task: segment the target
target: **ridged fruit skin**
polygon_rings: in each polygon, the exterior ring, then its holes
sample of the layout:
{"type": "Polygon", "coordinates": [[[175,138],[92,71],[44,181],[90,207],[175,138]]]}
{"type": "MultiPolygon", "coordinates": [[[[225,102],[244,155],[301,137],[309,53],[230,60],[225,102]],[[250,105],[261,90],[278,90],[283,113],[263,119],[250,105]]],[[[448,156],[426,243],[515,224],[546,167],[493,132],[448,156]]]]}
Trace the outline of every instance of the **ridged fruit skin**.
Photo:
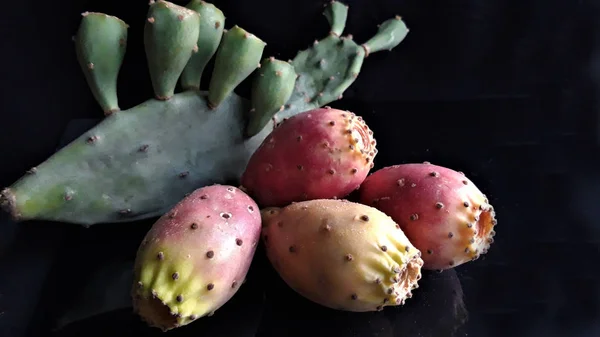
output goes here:
{"type": "Polygon", "coordinates": [[[373,166],[373,160],[377,153],[375,140],[372,132],[362,118],[351,112],[328,108],[318,108],[301,113],[286,120],[268,135],[251,157],[241,180],[242,185],[261,207],[281,207],[293,202],[316,199],[343,198],[359,187],[373,166]]]}
{"type": "Polygon", "coordinates": [[[295,291],[306,298],[323,306],[338,310],[361,312],[382,310],[386,306],[403,305],[406,299],[412,297],[412,290],[417,288],[422,266],[421,252],[412,245],[399,227],[391,218],[375,208],[345,200],[319,199],[294,203],[282,208],[269,207],[262,210],[263,224],[262,236],[268,258],[283,280],[295,291]]]}
{"type": "Polygon", "coordinates": [[[475,259],[488,251],[495,235],[494,228],[496,224],[495,211],[487,198],[472,181],[467,178],[463,173],[444,167],[425,162],[389,166],[378,170],[369,175],[360,188],[360,202],[378,209],[392,217],[400,226],[411,242],[423,253],[424,269],[435,270],[443,270],[455,267],[475,259]]]}
{"type": "Polygon", "coordinates": [[[210,185],[196,190],[176,205],[173,209],[158,220],[146,235],[138,251],[134,269],[134,281],[132,292],[134,309],[148,325],[166,330],[186,325],[203,316],[210,315],[233,297],[246,277],[260,237],[261,222],[260,211],[255,202],[242,191],[232,186],[222,185],[210,185]]]}

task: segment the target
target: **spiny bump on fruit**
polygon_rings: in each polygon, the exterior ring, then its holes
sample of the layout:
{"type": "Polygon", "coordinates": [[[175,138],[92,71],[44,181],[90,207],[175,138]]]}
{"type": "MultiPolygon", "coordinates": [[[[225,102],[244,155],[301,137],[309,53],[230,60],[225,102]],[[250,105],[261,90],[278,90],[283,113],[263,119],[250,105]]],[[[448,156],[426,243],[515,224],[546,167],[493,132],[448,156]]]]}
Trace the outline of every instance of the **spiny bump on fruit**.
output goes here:
{"type": "Polygon", "coordinates": [[[165,1],[157,1],[150,5],[147,16],[147,21],[144,28],[144,42],[148,66],[154,92],[157,99],[162,100],[170,99],[174,94],[174,90],[183,70],[197,47],[200,24],[200,17],[198,13],[188,8],[165,1]]]}
{"type": "Polygon", "coordinates": [[[216,108],[220,104],[230,95],[239,84],[258,68],[266,43],[258,37],[236,25],[225,32],[216,53],[214,67],[209,85],[208,98],[209,104],[212,108],[216,108]]]}
{"type": "Polygon", "coordinates": [[[261,207],[286,205],[292,202],[323,198],[343,198],[359,187],[373,166],[373,161],[376,155],[376,143],[372,132],[362,118],[351,112],[328,108],[321,108],[304,112],[290,118],[269,134],[251,157],[242,177],[242,185],[261,207]]]}
{"type": "Polygon", "coordinates": [[[250,211],[258,208],[255,202],[242,191],[232,186],[220,185],[212,185],[198,189],[182,200],[168,213],[162,216],[153,226],[147,234],[139,248],[134,269],[134,281],[132,292],[134,310],[151,326],[166,330],[186,325],[201,317],[210,315],[232,298],[240,287],[235,287],[239,280],[244,280],[249,269],[260,236],[261,220],[259,212],[250,211]]]}
{"type": "Polygon", "coordinates": [[[203,72],[210,59],[214,56],[221,41],[225,25],[225,17],[222,11],[212,4],[202,0],[191,0],[185,7],[197,12],[200,17],[199,33],[197,43],[198,50],[193,54],[182,72],[180,80],[181,85],[184,90],[191,89],[199,90],[203,72]]]}
{"type": "Polygon", "coordinates": [[[385,167],[369,175],[362,184],[359,191],[361,203],[373,206],[392,217],[415,246],[426,253],[423,258],[424,262],[424,269],[435,270],[443,270],[455,267],[476,259],[489,250],[495,234],[496,216],[494,209],[487,198],[472,181],[459,172],[448,168],[427,163],[411,163],[385,167]]]}
{"type": "Polygon", "coordinates": [[[263,60],[260,68],[255,74],[252,85],[251,100],[252,108],[249,115],[249,121],[246,130],[246,136],[251,137],[260,132],[274,116],[278,111],[282,111],[285,107],[284,105],[289,99],[293,91],[297,76],[293,66],[288,62],[269,57],[263,60]]]}
{"type": "Polygon", "coordinates": [[[261,211],[263,224],[262,235],[268,259],[286,284],[299,294],[316,303],[333,309],[358,312],[382,310],[384,306],[402,305],[417,287],[423,263],[420,250],[416,249],[391,218],[375,208],[341,199],[318,199],[293,203],[282,208],[268,207],[261,211]]]}
{"type": "Polygon", "coordinates": [[[78,30],[74,38],[77,59],[84,74],[87,83],[91,90],[94,97],[101,107],[106,115],[116,112],[120,110],[118,102],[117,89],[118,74],[122,65],[125,53],[129,26],[122,20],[117,17],[95,12],[84,12],[78,30]]]}

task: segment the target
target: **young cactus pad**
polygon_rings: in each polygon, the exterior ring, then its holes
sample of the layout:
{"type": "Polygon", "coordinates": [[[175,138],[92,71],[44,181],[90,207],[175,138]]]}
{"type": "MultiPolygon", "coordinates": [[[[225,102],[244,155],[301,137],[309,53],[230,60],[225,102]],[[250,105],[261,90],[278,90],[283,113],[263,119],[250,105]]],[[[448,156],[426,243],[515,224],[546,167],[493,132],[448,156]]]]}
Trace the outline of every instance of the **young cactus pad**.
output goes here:
{"type": "Polygon", "coordinates": [[[204,69],[216,51],[221,41],[224,28],[225,17],[222,11],[213,5],[202,0],[192,0],[186,7],[198,12],[200,16],[200,25],[197,46],[202,46],[192,56],[183,71],[180,79],[182,88],[186,89],[199,89],[202,76],[204,69]]]}
{"type": "Polygon", "coordinates": [[[224,33],[221,43],[217,51],[214,67],[209,87],[208,102],[213,109],[223,102],[243,80],[249,76],[258,66],[266,44],[265,42],[236,25],[231,29],[224,33]]]}
{"type": "Polygon", "coordinates": [[[285,109],[284,105],[289,99],[293,91],[298,76],[290,63],[275,59],[273,56],[261,62],[261,68],[255,76],[252,88],[251,101],[252,106],[246,135],[251,137],[260,132],[276,112],[285,109]]]}
{"type": "Polygon", "coordinates": [[[118,18],[101,13],[95,13],[85,12],[77,33],[74,38],[77,57],[87,82],[95,98],[107,115],[120,110],[117,95],[117,77],[124,58],[127,39],[127,33],[128,25],[118,18]]]}
{"type": "Polygon", "coordinates": [[[166,212],[187,194],[198,188],[212,184],[238,183],[250,157],[279,121],[305,111],[320,107],[338,99],[357,77],[366,53],[393,49],[409,31],[398,16],[381,24],[378,34],[361,46],[348,37],[340,36],[345,25],[348,7],[337,2],[328,3],[325,13],[332,26],[330,34],[296,56],[290,63],[297,77],[291,94],[281,109],[280,105],[290,82],[271,75],[271,80],[281,86],[281,90],[273,90],[271,85],[256,80],[251,100],[238,96],[234,90],[241,81],[256,72],[265,42],[236,25],[229,29],[230,35],[223,34],[217,49],[218,32],[205,33],[207,25],[223,24],[224,16],[217,14],[205,17],[189,12],[198,8],[195,0],[185,7],[162,1],[152,2],[146,18],[145,37],[147,60],[156,97],[126,110],[118,110],[116,94],[117,69],[124,51],[123,39],[125,23],[115,18],[100,20],[85,16],[76,39],[78,46],[86,46],[86,53],[78,53],[81,64],[94,63],[93,72],[104,72],[87,78],[96,99],[104,110],[112,112],[102,121],[33,169],[0,193],[0,202],[16,221],[36,219],[73,223],[87,226],[100,223],[126,222],[158,216],[166,212]],[[196,89],[197,77],[182,92],[175,93],[176,80],[183,81],[182,73],[199,75],[210,55],[216,58],[208,92],[196,89]],[[198,42],[205,38],[212,42],[203,44],[198,42]],[[236,46],[235,41],[248,43],[236,46]],[[260,107],[251,112],[252,105],[260,107]]]}
{"type": "Polygon", "coordinates": [[[144,43],[150,75],[156,98],[163,100],[171,98],[174,94],[176,84],[184,68],[194,52],[198,50],[197,42],[199,34],[200,22],[200,17],[198,13],[192,10],[163,1],[159,1],[150,4],[144,31],[144,43]]]}

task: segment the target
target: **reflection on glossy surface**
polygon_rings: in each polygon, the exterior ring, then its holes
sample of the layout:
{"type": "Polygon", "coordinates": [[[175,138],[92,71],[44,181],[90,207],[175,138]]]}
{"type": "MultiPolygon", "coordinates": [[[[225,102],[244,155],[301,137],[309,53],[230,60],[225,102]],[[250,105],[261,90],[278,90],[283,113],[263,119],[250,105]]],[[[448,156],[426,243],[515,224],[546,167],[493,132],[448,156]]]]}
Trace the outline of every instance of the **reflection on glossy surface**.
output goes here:
{"type": "MultiPolygon", "coordinates": [[[[60,318],[58,322],[60,326],[54,332],[54,337],[79,336],[165,336],[164,332],[157,328],[150,327],[139,318],[132,310],[128,292],[131,282],[131,278],[128,274],[134,264],[130,261],[123,262],[110,268],[114,274],[99,273],[95,276],[100,276],[100,280],[88,280],[93,283],[86,291],[88,296],[83,297],[60,318]],[[111,288],[103,288],[99,285],[103,282],[110,282],[111,288]],[[94,289],[100,294],[89,296],[94,289]],[[81,315],[82,320],[77,320],[77,315],[81,315]],[[107,301],[102,307],[102,300],[107,301]]],[[[232,299],[210,316],[203,317],[188,325],[169,331],[168,336],[227,337],[254,337],[262,316],[265,299],[260,275],[256,273],[257,268],[253,268],[248,274],[247,280],[232,299]]]]}
{"type": "Polygon", "coordinates": [[[394,307],[386,307],[383,311],[375,312],[359,313],[331,310],[308,301],[291,290],[270,267],[265,272],[268,276],[266,295],[267,301],[265,310],[257,337],[299,336],[358,337],[382,337],[403,336],[436,337],[440,336],[451,337],[466,322],[468,315],[463,299],[463,291],[456,270],[448,270],[441,273],[424,271],[419,288],[413,292],[413,296],[404,306],[394,307]]]}

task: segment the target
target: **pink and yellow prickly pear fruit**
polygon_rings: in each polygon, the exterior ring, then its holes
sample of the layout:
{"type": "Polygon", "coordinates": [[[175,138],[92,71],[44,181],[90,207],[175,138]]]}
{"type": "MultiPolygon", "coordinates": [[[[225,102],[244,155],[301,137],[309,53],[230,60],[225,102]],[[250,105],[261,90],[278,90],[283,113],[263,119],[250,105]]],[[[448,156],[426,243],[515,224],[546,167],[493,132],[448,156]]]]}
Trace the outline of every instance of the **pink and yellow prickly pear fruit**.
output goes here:
{"type": "Polygon", "coordinates": [[[241,181],[242,185],[261,207],[281,207],[293,202],[317,199],[343,198],[359,187],[373,165],[373,160],[377,153],[375,140],[372,132],[361,117],[351,112],[328,108],[320,108],[304,112],[287,119],[268,136],[250,159],[241,181]]]}
{"type": "Polygon", "coordinates": [[[262,210],[263,224],[262,236],[268,258],[275,269],[287,285],[302,296],[323,306],[338,310],[361,312],[382,310],[384,306],[392,306],[403,305],[406,299],[412,297],[412,290],[417,288],[423,262],[420,251],[413,246],[396,223],[388,216],[375,208],[345,200],[320,199],[294,203],[282,208],[269,207],[262,210]]]}
{"type": "Polygon", "coordinates": [[[256,203],[242,191],[232,186],[212,185],[195,190],[156,222],[144,238],[137,255],[134,272],[134,284],[132,290],[134,310],[151,326],[160,328],[165,331],[188,324],[205,315],[210,315],[233,297],[245,279],[255,252],[260,235],[261,222],[260,211],[256,203]]]}
{"type": "Polygon", "coordinates": [[[360,202],[375,207],[390,216],[398,223],[409,239],[423,253],[424,269],[441,270],[452,268],[478,258],[481,254],[485,254],[493,241],[494,227],[496,225],[495,212],[489,201],[476,185],[461,173],[448,168],[435,165],[426,162],[388,166],[371,174],[362,184],[360,190],[360,202]]]}

